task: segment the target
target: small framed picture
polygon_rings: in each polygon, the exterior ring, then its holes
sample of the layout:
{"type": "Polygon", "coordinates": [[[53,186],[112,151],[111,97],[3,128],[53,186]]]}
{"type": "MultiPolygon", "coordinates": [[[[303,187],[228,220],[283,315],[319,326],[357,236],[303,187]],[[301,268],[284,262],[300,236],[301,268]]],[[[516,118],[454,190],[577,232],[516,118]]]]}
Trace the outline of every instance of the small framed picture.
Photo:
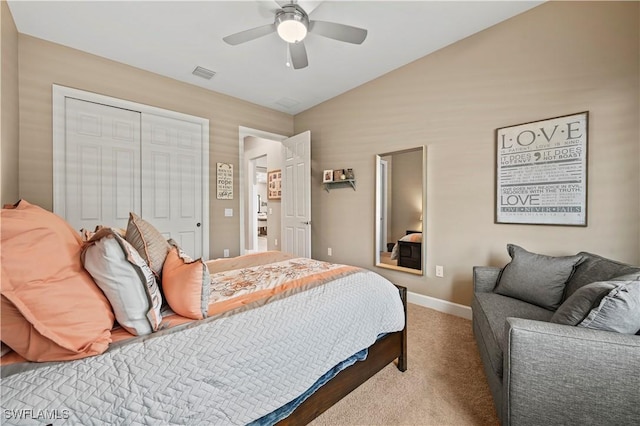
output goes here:
{"type": "Polygon", "coordinates": [[[281,179],[282,177],[281,170],[276,170],[272,171],[269,171],[267,180],[268,184],[268,191],[267,195],[269,200],[277,200],[281,199],[281,179]]]}
{"type": "Polygon", "coordinates": [[[334,178],[334,171],[332,170],[324,170],[323,173],[323,183],[332,182],[334,181],[333,176],[334,178]]]}

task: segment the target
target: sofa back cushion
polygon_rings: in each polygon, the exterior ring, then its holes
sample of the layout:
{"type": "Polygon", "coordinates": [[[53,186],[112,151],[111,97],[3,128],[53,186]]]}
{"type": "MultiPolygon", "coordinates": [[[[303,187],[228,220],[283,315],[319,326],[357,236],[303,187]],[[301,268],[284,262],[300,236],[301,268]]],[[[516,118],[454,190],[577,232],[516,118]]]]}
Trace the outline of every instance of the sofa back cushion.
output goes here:
{"type": "Polygon", "coordinates": [[[572,294],[585,285],[595,282],[612,280],[616,277],[629,274],[640,273],[640,267],[633,266],[602,257],[598,255],[586,252],[577,253],[585,259],[579,264],[566,286],[564,300],[568,299],[572,294]]]}
{"type": "Polygon", "coordinates": [[[512,259],[510,263],[504,267],[494,292],[503,295],[515,298],[554,311],[560,306],[567,282],[574,272],[574,268],[583,260],[581,255],[556,257],[532,253],[514,244],[507,244],[507,250],[512,259]]]}
{"type": "Polygon", "coordinates": [[[76,359],[105,352],[111,340],[111,330],[114,320],[109,302],[82,265],[80,257],[81,247],[80,234],[72,229],[63,219],[50,212],[22,200],[12,209],[2,209],[0,214],[1,228],[1,321],[0,325],[2,340],[21,356],[30,361],[51,361],[76,359]]]}

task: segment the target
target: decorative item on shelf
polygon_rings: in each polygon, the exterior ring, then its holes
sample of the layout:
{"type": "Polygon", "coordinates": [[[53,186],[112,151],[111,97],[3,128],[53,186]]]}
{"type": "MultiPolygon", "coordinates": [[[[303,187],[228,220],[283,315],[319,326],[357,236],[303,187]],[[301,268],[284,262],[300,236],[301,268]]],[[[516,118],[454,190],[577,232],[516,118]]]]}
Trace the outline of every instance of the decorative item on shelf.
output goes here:
{"type": "Polygon", "coordinates": [[[337,169],[335,170],[324,170],[323,175],[323,181],[324,187],[327,192],[334,188],[351,187],[355,192],[356,188],[356,184],[354,176],[353,169],[337,169]]]}
{"type": "Polygon", "coordinates": [[[352,168],[348,168],[346,172],[346,179],[348,180],[352,180],[356,177],[354,177],[354,173],[352,168]]]}
{"type": "Polygon", "coordinates": [[[270,200],[280,200],[282,195],[281,186],[281,181],[282,177],[281,170],[276,170],[268,172],[267,184],[268,198],[270,200]]]}

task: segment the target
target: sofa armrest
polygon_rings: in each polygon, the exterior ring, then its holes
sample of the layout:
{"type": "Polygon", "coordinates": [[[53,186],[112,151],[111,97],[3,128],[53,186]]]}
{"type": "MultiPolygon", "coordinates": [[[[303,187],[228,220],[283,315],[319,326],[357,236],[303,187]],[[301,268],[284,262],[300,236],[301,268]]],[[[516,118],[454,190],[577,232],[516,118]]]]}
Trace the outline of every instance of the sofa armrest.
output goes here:
{"type": "Polygon", "coordinates": [[[500,275],[501,269],[497,267],[481,266],[473,266],[473,278],[474,292],[481,292],[483,293],[492,292],[497,283],[497,281],[500,275]]]}
{"type": "Polygon", "coordinates": [[[503,386],[503,425],[534,424],[634,424],[640,417],[640,337],[557,324],[508,317],[505,332],[503,386]]]}

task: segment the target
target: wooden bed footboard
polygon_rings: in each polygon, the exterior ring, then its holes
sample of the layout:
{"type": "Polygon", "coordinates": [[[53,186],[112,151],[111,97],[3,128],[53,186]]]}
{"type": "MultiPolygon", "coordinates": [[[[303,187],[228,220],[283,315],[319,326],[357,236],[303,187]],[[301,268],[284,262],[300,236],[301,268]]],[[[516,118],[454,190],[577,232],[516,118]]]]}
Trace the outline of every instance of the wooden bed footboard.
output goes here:
{"type": "Polygon", "coordinates": [[[422,256],[421,252],[422,246],[422,242],[398,241],[398,261],[397,265],[400,266],[417,270],[422,269],[422,256]]]}
{"type": "Polygon", "coordinates": [[[382,369],[397,358],[397,368],[403,372],[407,370],[407,326],[406,322],[407,314],[407,289],[397,285],[404,308],[405,320],[405,326],[403,330],[386,335],[370,346],[367,358],[343,370],[319,389],[299,406],[291,415],[280,421],[277,425],[302,425],[310,422],[382,369]]]}

